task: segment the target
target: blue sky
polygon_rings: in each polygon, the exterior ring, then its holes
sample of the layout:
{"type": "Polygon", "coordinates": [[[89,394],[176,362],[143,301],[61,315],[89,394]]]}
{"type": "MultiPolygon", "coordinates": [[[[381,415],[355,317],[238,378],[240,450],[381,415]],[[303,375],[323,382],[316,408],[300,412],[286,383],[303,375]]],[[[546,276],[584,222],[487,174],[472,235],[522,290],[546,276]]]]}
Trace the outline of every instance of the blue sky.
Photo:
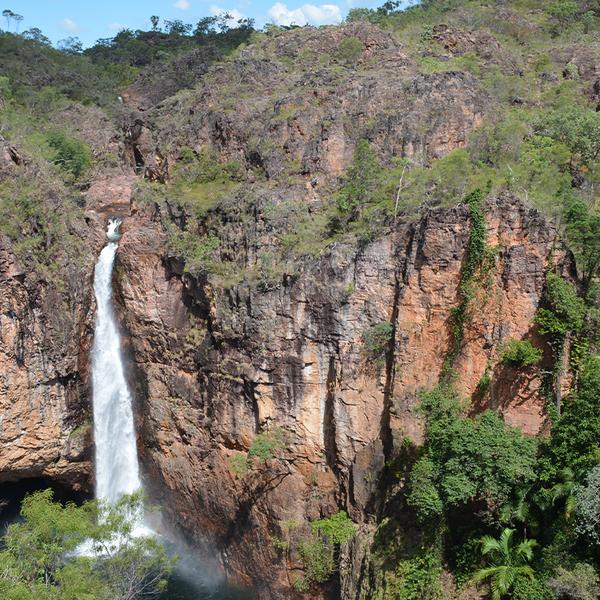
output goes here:
{"type": "MultiPolygon", "coordinates": [[[[352,6],[374,8],[383,4],[384,0],[308,0],[304,2],[291,0],[262,0],[258,1],[240,0],[27,0],[4,0],[3,7],[21,15],[25,18],[20,25],[20,31],[38,26],[54,43],[69,36],[77,36],[86,47],[100,38],[111,37],[121,28],[149,29],[149,16],[158,15],[163,19],[179,19],[193,24],[201,17],[226,11],[237,17],[253,17],[259,27],[270,21],[281,25],[310,23],[316,25],[335,23],[340,21],[352,6]]],[[[7,29],[6,19],[1,19],[0,28],[7,29]]],[[[16,28],[13,22],[11,30],[16,28]]]]}

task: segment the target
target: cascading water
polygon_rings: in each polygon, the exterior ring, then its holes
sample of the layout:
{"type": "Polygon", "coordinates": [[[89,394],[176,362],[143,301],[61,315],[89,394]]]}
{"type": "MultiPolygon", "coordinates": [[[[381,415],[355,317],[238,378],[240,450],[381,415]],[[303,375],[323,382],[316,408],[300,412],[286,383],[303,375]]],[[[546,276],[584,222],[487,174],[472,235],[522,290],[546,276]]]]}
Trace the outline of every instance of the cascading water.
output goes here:
{"type": "Polygon", "coordinates": [[[112,219],[108,223],[107,236],[109,241],[100,254],[94,270],[94,289],[97,307],[92,355],[93,410],[94,420],[96,487],[96,497],[100,500],[113,504],[122,496],[137,491],[141,488],[132,406],[132,398],[125,378],[119,331],[115,320],[112,302],[112,273],[118,245],[120,220],[112,219]]]}
{"type": "MultiPolygon", "coordinates": [[[[121,352],[120,336],[114,314],[112,299],[112,273],[118,246],[120,219],[113,219],[108,222],[107,234],[108,242],[99,255],[94,272],[94,289],[97,306],[92,354],[92,380],[95,450],[96,496],[103,503],[114,504],[124,495],[134,493],[141,488],[132,405],[132,397],[127,384],[121,352]]],[[[246,600],[249,596],[221,585],[221,581],[207,568],[195,562],[190,555],[170,576],[170,589],[161,596],[161,600],[232,600],[240,598],[246,600]]],[[[155,532],[143,524],[143,514],[131,514],[134,536],[157,536],[155,532]]],[[[82,544],[75,553],[81,555],[97,555],[98,549],[89,541],[82,544]]],[[[122,540],[116,536],[114,543],[117,548],[122,540]]]]}

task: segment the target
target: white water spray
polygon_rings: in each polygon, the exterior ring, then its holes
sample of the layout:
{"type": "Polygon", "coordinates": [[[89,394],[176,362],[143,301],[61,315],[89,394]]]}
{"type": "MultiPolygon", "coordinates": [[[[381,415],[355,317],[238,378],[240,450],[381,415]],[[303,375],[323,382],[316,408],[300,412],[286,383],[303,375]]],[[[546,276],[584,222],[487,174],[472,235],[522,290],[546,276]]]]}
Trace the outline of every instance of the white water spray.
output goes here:
{"type": "Polygon", "coordinates": [[[92,355],[92,372],[96,484],[96,497],[113,505],[121,496],[137,491],[141,488],[132,406],[132,398],[125,378],[118,327],[115,320],[112,302],[112,275],[118,240],[121,236],[118,230],[121,223],[119,219],[111,219],[108,224],[107,235],[109,242],[100,253],[94,272],[94,289],[97,307],[92,355]]]}

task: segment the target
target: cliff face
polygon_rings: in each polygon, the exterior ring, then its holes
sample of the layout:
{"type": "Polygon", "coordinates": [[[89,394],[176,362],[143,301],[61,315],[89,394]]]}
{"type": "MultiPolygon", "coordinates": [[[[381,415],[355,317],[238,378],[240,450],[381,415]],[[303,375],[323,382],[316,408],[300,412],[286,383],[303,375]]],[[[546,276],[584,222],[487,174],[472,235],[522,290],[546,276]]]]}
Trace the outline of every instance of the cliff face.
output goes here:
{"type": "MultiPolygon", "coordinates": [[[[400,223],[393,232],[362,248],[340,244],[309,266],[298,278],[285,279],[273,290],[260,292],[245,284],[222,290],[178,272],[178,265],[166,260],[156,214],[146,208],[127,221],[120,251],[120,295],[140,406],[142,459],[169,518],[197,540],[212,539],[223,552],[225,566],[233,576],[267,585],[266,595],[285,597],[289,574],[268,537],[279,534],[281,521],[315,519],[342,503],[356,520],[367,520],[381,501],[378,483],[385,461],[406,436],[418,442],[421,426],[414,410],[418,390],[436,385],[451,344],[449,325],[470,230],[468,207],[429,210],[416,222],[400,223]],[[229,459],[239,451],[248,449],[257,432],[280,426],[292,433],[283,456],[255,466],[242,481],[232,476],[229,459]],[[372,365],[365,356],[364,333],[382,321],[391,321],[394,335],[384,365],[372,365]]],[[[500,349],[509,339],[532,337],[532,319],[542,296],[545,270],[553,263],[567,269],[572,265],[555,232],[536,212],[510,197],[500,197],[486,205],[488,244],[497,248],[494,266],[476,296],[477,316],[468,327],[455,367],[461,393],[475,399],[475,411],[492,406],[504,414],[507,421],[534,435],[545,423],[539,370],[517,372],[500,364],[500,349]],[[484,372],[493,372],[493,384],[482,397],[474,393],[484,372]]]]}
{"type": "MultiPolygon", "coordinates": [[[[184,148],[215,148],[223,160],[239,160],[246,174],[240,193],[230,201],[236,208],[245,201],[250,208],[237,219],[223,213],[220,246],[250,269],[260,252],[268,251],[282,234],[273,224],[265,197],[277,207],[289,198],[314,207],[330,200],[334,183],[350,164],[357,140],[366,136],[385,163],[403,155],[419,166],[462,146],[490,108],[488,95],[475,77],[466,72],[418,73],[414,62],[389,35],[363,24],[322,31],[295,31],[265,43],[264,52],[250,46],[228,62],[207,68],[214,57],[200,57],[198,87],[163,99],[180,85],[170,79],[167,92],[152,94],[143,78],[123,96],[131,105],[144,110],[127,115],[124,134],[105,127],[103,149],[125,166],[97,169],[88,185],[77,235],[89,252],[100,250],[105,215],[117,213],[125,218],[115,277],[115,291],[137,405],[139,448],[149,492],[159,501],[168,520],[205,548],[217,547],[225,569],[235,579],[259,586],[262,597],[288,598],[299,564],[296,556],[283,556],[270,539],[281,534],[282,521],[305,523],[345,507],[356,522],[370,522],[382,502],[380,480],[385,463],[407,438],[419,442],[423,430],[414,409],[420,389],[436,385],[452,346],[451,327],[471,227],[468,207],[430,208],[400,219],[371,242],[339,241],[263,287],[247,280],[220,287],[205,277],[193,277],[167,252],[164,222],[187,218],[167,203],[145,203],[135,191],[135,168],[154,181],[167,181],[184,148]],[[260,432],[286,430],[285,446],[270,459],[252,462],[246,477],[233,475],[231,459],[248,450],[260,432]],[[314,69],[315,60],[326,62],[346,36],[357,37],[363,45],[359,69],[314,69]],[[392,328],[376,361],[370,355],[365,335],[386,321],[392,328]],[[307,67],[291,70],[290,61],[307,67]]],[[[89,488],[91,447],[88,369],[92,315],[91,264],[65,297],[21,269],[9,244],[0,246],[0,481],[41,476],[89,488]]],[[[545,272],[552,264],[569,275],[573,261],[541,214],[508,194],[489,200],[485,208],[488,246],[495,248],[493,266],[477,287],[472,320],[465,329],[463,345],[453,361],[460,393],[472,400],[473,411],[497,408],[510,423],[533,435],[545,426],[540,369],[516,371],[500,363],[501,346],[512,338],[534,338],[533,316],[542,298],[545,272]],[[477,386],[486,372],[494,375],[485,393],[477,386]]],[[[452,53],[494,43],[437,31],[452,53]]],[[[493,51],[489,59],[507,72],[516,67],[493,51]]],[[[352,557],[358,570],[364,549],[357,548],[352,557]]],[[[357,590],[356,582],[346,576],[343,589],[357,590]]]]}
{"type": "Polygon", "coordinates": [[[88,487],[91,471],[90,452],[91,438],[86,381],[89,346],[89,297],[85,296],[83,281],[73,286],[74,293],[66,297],[52,286],[40,281],[20,267],[10,249],[4,243],[0,248],[0,409],[2,414],[0,432],[0,481],[16,481],[20,479],[40,477],[58,481],[76,490],[88,487]]]}

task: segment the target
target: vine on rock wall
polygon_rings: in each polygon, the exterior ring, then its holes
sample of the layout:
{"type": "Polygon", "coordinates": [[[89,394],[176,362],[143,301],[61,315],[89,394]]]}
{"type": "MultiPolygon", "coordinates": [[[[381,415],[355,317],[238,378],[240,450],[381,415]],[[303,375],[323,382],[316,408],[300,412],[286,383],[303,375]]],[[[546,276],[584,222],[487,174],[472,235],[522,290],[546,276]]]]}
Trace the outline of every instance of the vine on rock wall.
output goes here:
{"type": "Polygon", "coordinates": [[[489,270],[493,258],[491,249],[486,243],[486,223],[483,205],[484,199],[484,192],[478,188],[467,196],[465,201],[469,205],[471,225],[468,245],[458,288],[458,304],[452,311],[450,320],[452,339],[452,345],[445,361],[444,370],[444,378],[448,378],[455,360],[458,356],[462,347],[465,327],[470,323],[472,317],[470,306],[476,294],[478,275],[489,270]]]}

